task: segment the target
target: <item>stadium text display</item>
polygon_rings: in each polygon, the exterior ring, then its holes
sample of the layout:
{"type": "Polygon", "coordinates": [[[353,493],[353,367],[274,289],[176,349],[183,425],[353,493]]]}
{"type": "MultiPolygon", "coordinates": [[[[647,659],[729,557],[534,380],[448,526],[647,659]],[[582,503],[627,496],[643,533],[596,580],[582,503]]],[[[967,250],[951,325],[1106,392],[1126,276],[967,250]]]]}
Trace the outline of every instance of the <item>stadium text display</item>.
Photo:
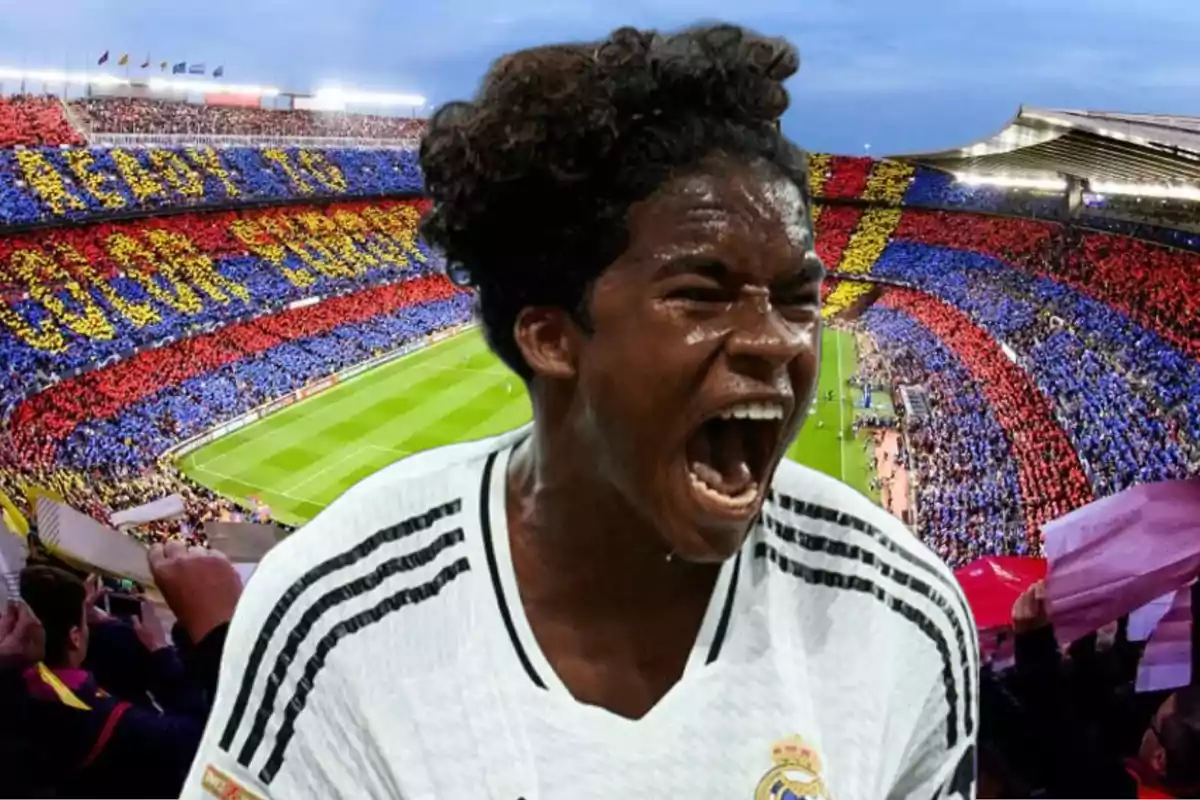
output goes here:
{"type": "Polygon", "coordinates": [[[180,324],[215,325],[253,312],[260,304],[284,302],[311,294],[344,292],[357,281],[394,279],[429,259],[416,243],[416,226],[422,209],[421,203],[389,201],[316,207],[308,206],[181,216],[60,230],[40,235],[10,237],[0,241],[0,338],[8,363],[16,373],[33,369],[47,353],[55,353],[55,372],[69,371],[99,359],[130,354],[131,347],[181,335],[180,324]]]}
{"type": "Polygon", "coordinates": [[[0,225],[16,226],[59,221],[83,221],[116,213],[324,197],[401,196],[417,192],[422,187],[414,153],[406,150],[315,150],[300,148],[221,148],[197,147],[132,149],[62,147],[0,151],[0,225]]]}

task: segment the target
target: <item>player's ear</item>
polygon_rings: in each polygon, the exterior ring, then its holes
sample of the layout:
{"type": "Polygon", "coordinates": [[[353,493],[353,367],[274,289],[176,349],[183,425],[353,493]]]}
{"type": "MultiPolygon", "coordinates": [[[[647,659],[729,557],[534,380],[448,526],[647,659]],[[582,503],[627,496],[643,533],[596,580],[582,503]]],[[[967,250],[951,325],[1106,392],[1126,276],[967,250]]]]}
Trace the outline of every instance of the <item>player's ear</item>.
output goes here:
{"type": "Polygon", "coordinates": [[[526,307],[518,315],[514,325],[514,337],[524,359],[536,376],[560,380],[573,378],[576,374],[576,359],[581,332],[566,310],[550,307],[526,307]]]}

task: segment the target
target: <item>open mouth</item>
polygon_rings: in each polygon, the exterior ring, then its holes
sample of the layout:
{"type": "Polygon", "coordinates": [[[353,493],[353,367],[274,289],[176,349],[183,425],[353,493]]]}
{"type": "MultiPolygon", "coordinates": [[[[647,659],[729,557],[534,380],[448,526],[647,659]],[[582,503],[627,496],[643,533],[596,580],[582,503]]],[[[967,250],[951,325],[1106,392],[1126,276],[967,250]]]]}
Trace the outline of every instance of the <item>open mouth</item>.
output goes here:
{"type": "Polygon", "coordinates": [[[783,424],[784,410],[780,403],[743,403],[726,409],[704,421],[693,433],[687,443],[685,452],[689,482],[698,499],[706,506],[717,512],[739,516],[754,509],[760,497],[768,468],[778,446],[783,424]]]}

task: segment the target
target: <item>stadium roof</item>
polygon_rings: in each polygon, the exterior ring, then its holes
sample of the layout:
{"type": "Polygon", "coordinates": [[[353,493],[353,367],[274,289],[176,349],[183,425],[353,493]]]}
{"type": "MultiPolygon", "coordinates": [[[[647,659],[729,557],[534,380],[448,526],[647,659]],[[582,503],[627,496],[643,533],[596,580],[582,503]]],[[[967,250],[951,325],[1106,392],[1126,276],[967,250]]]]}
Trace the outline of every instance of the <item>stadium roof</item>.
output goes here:
{"type": "Polygon", "coordinates": [[[961,148],[934,152],[893,156],[894,160],[920,164],[962,175],[997,176],[1034,181],[1074,177],[1096,182],[1134,184],[1200,184],[1200,117],[1045,109],[1022,107],[1004,129],[989,138],[961,148]]]}

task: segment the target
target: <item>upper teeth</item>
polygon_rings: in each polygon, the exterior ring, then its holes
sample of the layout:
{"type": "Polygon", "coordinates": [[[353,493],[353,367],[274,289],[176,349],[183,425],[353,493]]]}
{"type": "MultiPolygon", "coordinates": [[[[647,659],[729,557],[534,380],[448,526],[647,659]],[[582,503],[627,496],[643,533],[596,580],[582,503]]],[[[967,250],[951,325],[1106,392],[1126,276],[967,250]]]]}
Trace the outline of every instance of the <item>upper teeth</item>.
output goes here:
{"type": "Polygon", "coordinates": [[[776,403],[746,403],[731,407],[721,412],[719,416],[723,419],[757,419],[761,420],[772,419],[783,419],[783,409],[781,405],[776,403]]]}

